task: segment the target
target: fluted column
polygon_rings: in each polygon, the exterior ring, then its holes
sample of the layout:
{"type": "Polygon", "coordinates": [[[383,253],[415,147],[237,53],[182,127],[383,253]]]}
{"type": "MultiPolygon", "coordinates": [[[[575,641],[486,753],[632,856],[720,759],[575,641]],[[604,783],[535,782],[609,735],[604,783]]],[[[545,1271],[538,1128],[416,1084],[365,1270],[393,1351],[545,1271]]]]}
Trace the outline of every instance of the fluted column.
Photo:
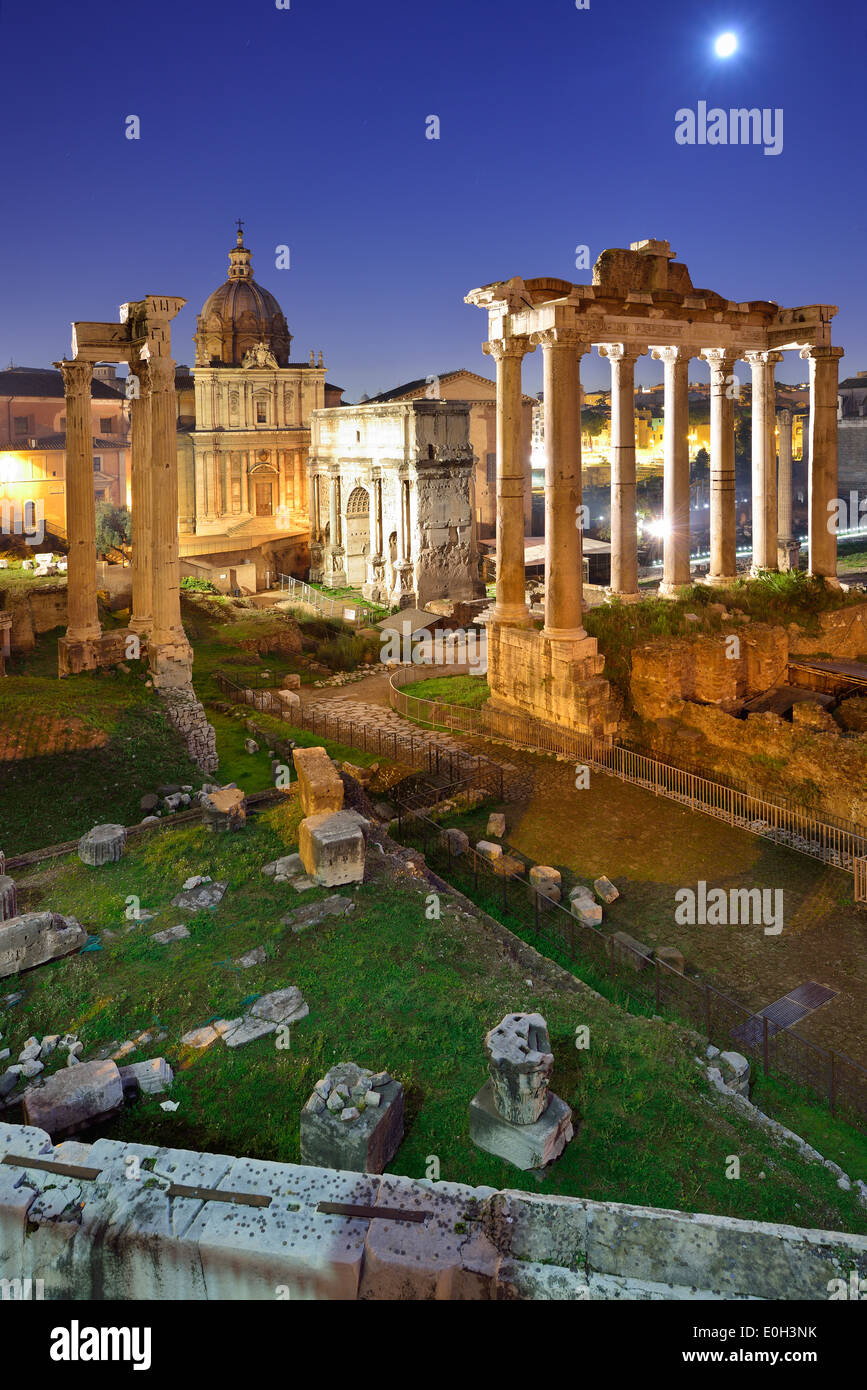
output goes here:
{"type": "Polygon", "coordinates": [[[496,601],[490,616],[496,621],[512,625],[527,625],[530,619],[525,594],[524,517],[525,463],[523,452],[521,368],[523,356],[533,348],[527,337],[494,339],[484,345],[484,350],[496,362],[496,438],[497,472],[496,575],[496,601]]]}
{"type": "Polygon", "coordinates": [[[779,442],[778,451],[777,522],[778,539],[781,543],[792,540],[792,411],[783,408],[778,415],[779,442]]]}
{"type": "Polygon", "coordinates": [[[339,544],[339,534],[338,519],[339,515],[337,490],[339,485],[339,479],[332,475],[329,479],[329,544],[333,547],[339,544]]]}
{"type": "Polygon", "coordinates": [[[153,570],[152,605],[153,626],[149,645],[187,647],[180,610],[178,543],[178,492],[177,471],[175,362],[169,357],[150,357],[151,401],[152,538],[153,570]]]}
{"type": "Polygon", "coordinates": [[[532,343],[542,345],[545,419],[545,625],[542,634],[555,641],[574,642],[587,637],[583,625],[583,555],[581,517],[580,357],[590,348],[574,331],[552,328],[532,335],[532,343]]]}
{"type": "Polygon", "coordinates": [[[67,589],[67,640],[73,642],[87,641],[100,637],[101,631],[98,615],[96,575],[95,514],[90,387],[92,376],[91,362],[65,360],[56,364],[64,379],[66,415],[66,515],[68,550],[67,589]]]}
{"type": "Polygon", "coordinates": [[[722,586],[731,584],[737,578],[736,557],[736,512],[733,368],[740,355],[736,352],[720,349],[707,349],[700,356],[709,363],[711,382],[710,409],[710,564],[707,583],[722,586]]]}
{"type": "Polygon", "coordinates": [[[132,536],[132,608],[129,629],[140,635],[148,633],[152,626],[152,572],[151,567],[152,521],[151,424],[151,389],[147,361],[134,361],[130,371],[137,377],[139,394],[131,399],[131,514],[132,536]]]}
{"type": "Polygon", "coordinates": [[[651,355],[664,364],[664,525],[663,578],[658,591],[661,596],[676,597],[680,588],[690,583],[690,493],[688,431],[688,380],[689,356],[684,348],[676,346],[654,348],[651,355]]]}
{"type": "Polygon", "coordinates": [[[809,572],[837,586],[837,537],[832,514],[838,490],[837,415],[838,381],[838,363],[843,354],[842,347],[814,347],[802,349],[800,356],[809,361],[810,383],[810,417],[808,483],[809,531],[809,572]]]}
{"type": "Polygon", "coordinates": [[[776,570],[778,566],[776,529],[777,523],[776,453],[775,444],[775,364],[782,360],[782,353],[764,351],[746,353],[745,358],[752,371],[752,574],[764,569],[776,570]]]}
{"type": "Polygon", "coordinates": [[[608,344],[599,346],[600,355],[608,357],[611,365],[611,449],[612,457],[610,513],[611,517],[611,592],[626,600],[638,598],[634,374],[637,357],[647,352],[645,348],[631,348],[623,344],[608,344]]]}

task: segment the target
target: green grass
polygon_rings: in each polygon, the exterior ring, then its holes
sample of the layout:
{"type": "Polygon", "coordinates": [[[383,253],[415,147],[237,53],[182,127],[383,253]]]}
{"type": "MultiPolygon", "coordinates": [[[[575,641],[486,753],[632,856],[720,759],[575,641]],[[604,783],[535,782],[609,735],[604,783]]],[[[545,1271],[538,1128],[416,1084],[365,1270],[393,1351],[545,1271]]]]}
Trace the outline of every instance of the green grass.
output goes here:
{"type": "Polygon", "coordinates": [[[294,846],[300,809],[291,801],[252,820],[238,835],[210,836],[201,829],[167,829],[129,846],[121,862],[93,871],[71,857],[19,878],[25,905],[74,912],[104,947],[35,969],[8,985],[24,989],[23,1002],[0,1013],[0,1028],[14,1053],[30,1034],[77,1030],[85,1044],[85,1054],[159,1024],[169,1036],[132,1057],[164,1055],[176,1070],[173,1114],[159,1110],[160,1096],[147,1098],[95,1133],[148,1143],[299,1161],[299,1111],[319,1076],[340,1059],[391,1071],[406,1087],[406,1137],[389,1170],[414,1177],[425,1176],[430,1154],[438,1156],[442,1179],[699,1211],[853,1231],[867,1231],[867,1216],[823,1168],[805,1162],[708,1098],[708,1083],[693,1060],[694,1043],[677,1028],[624,1014],[589,994],[573,994],[513,961],[477,921],[466,918],[442,895],[440,921],[427,919],[427,886],[395,875],[394,866],[374,856],[367,884],[340,890],[357,901],[354,915],[297,935],[280,925],[281,914],[331,890],[299,894],[260,875],[260,865],[294,846]],[[538,1180],[473,1147],[468,1135],[468,1102],[487,1076],[482,1037],[507,1011],[536,1009],[548,1019],[555,1060],[554,1088],[575,1109],[576,1137],[557,1164],[538,1180]],[[202,1055],[180,1047],[180,1034],[217,1016],[235,1017],[251,995],[292,984],[300,987],[310,1007],[309,1017],[293,1027],[288,1051],[266,1037],[233,1053],[220,1042],[202,1055]],[[191,917],[168,903],[191,872],[228,880],[229,888],[218,909],[191,917]],[[166,948],[152,943],[150,934],[187,917],[192,937],[166,948]],[[127,932],[123,909],[130,894],[159,917],[127,932]],[[242,973],[233,958],[259,944],[266,948],[267,963],[242,973]],[[577,1052],[573,1038],[579,1023],[590,1027],[590,1049],[577,1052]],[[727,1155],[741,1157],[741,1180],[725,1179],[727,1155]]]}
{"type": "Polygon", "coordinates": [[[490,698],[490,689],[484,677],[464,676],[452,676],[450,677],[436,677],[414,683],[407,687],[405,693],[421,699],[435,700],[450,704],[479,708],[490,698]]]}

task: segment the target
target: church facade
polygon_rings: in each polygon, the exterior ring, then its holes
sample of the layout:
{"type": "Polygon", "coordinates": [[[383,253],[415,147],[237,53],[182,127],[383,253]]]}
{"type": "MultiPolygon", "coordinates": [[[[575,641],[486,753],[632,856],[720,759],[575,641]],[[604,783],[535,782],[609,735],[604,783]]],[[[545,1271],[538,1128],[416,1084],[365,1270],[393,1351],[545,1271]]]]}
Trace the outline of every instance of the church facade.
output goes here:
{"type": "Polygon", "coordinates": [[[181,555],[193,573],[196,559],[213,566],[231,565],[232,558],[257,559],[257,567],[299,572],[305,566],[309,526],[307,467],[312,412],[340,402],[342,391],[326,383],[322,353],[305,363],[290,361],[292,337],[278,300],[253,279],[251,255],[239,224],[236,245],[230,250],[228,279],[210,295],[197,319],[192,402],[180,393],[179,464],[181,555]]]}

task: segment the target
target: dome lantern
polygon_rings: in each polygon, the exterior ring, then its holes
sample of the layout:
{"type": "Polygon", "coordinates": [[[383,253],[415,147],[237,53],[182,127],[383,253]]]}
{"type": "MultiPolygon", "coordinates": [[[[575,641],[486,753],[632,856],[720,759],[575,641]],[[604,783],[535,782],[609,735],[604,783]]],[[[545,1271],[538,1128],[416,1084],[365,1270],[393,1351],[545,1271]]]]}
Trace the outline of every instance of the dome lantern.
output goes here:
{"type": "Polygon", "coordinates": [[[277,299],[253,279],[250,250],[243,243],[243,225],[239,219],[235,246],[229,251],[229,278],[208,297],[197,320],[195,365],[200,366],[242,366],[245,355],[258,344],[263,344],[273,355],[279,367],[288,366],[292,337],[277,299]]]}

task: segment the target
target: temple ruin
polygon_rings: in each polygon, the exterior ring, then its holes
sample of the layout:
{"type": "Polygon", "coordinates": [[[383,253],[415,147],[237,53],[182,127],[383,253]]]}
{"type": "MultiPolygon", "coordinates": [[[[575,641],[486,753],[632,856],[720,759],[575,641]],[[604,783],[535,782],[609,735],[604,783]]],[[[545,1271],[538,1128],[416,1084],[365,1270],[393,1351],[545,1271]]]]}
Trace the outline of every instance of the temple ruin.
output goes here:
{"type": "Polygon", "coordinates": [[[488,340],[482,349],[495,360],[497,377],[497,599],[488,619],[489,680],[494,704],[566,723],[603,737],[616,732],[618,704],[602,675],[603,659],[583,627],[580,361],[595,345],[611,364],[612,463],[611,480],[611,594],[626,602],[638,598],[634,389],[635,360],[648,353],[664,364],[664,563],[660,594],[674,597],[690,580],[689,531],[688,367],[694,356],[707,361],[711,372],[710,555],[709,585],[726,586],[736,578],[733,364],[745,359],[752,370],[752,437],[753,573],[791,564],[791,418],[781,420],[780,474],[778,487],[775,442],[775,368],[785,351],[796,351],[810,363],[809,500],[809,572],[836,586],[836,534],[828,522],[837,492],[837,378],[842,349],[831,344],[831,320],[838,310],[828,304],[783,308],[769,301],[733,302],[710,290],[693,288],[687,266],[677,263],[667,241],[645,240],[600,254],[589,286],[554,278],[512,279],[476,288],[464,300],[488,311],[488,340]],[[545,617],[542,631],[535,630],[526,601],[524,566],[524,486],[521,446],[522,359],[539,345],[543,350],[546,429],[545,510],[545,617]]]}

